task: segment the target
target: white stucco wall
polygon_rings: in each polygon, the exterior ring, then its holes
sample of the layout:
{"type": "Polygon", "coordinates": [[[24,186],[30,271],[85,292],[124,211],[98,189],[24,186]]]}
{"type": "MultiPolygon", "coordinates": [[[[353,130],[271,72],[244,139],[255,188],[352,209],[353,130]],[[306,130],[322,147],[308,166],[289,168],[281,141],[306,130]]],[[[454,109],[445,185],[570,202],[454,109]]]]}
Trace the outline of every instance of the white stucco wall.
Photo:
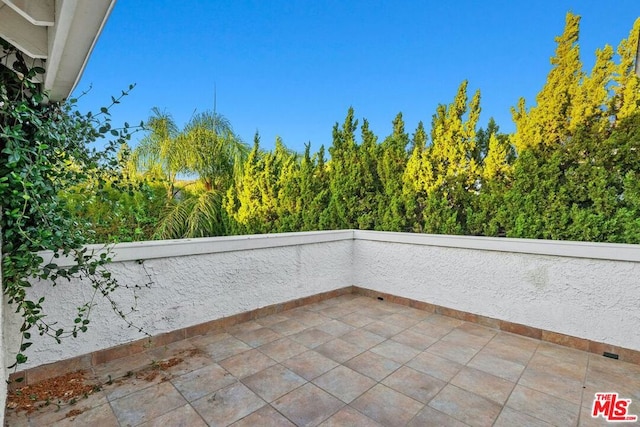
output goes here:
{"type": "MultiPolygon", "coordinates": [[[[0,372],[2,377],[0,379],[0,424],[4,426],[4,418],[7,394],[7,382],[9,373],[7,368],[8,364],[5,358],[5,317],[6,317],[4,313],[6,304],[5,301],[4,292],[0,301],[0,343],[3,347],[0,351],[0,372]]],[[[0,262],[0,283],[2,283],[2,267],[0,262]]],[[[2,251],[1,236],[0,239],[0,260],[2,257],[2,251]]]]}
{"type": "MultiPolygon", "coordinates": [[[[135,305],[137,309],[126,317],[150,334],[156,335],[262,307],[353,285],[542,329],[640,351],[640,336],[637,332],[640,318],[640,246],[452,236],[442,236],[345,230],[335,231],[129,243],[114,247],[114,262],[109,267],[122,286],[139,286],[136,301],[129,290],[122,288],[113,296],[125,310],[135,305]]],[[[66,339],[59,345],[48,339],[35,338],[26,368],[85,354],[143,338],[140,333],[124,324],[98,295],[92,314],[89,332],[76,339],[66,339]]],[[[82,282],[61,283],[54,289],[43,283],[35,283],[32,291],[45,297],[50,322],[61,319],[67,323],[74,318],[76,307],[92,297],[92,289],[82,282]]],[[[12,361],[18,346],[17,323],[12,311],[4,307],[3,367],[12,361]]]]}
{"type": "Polygon", "coordinates": [[[354,273],[360,286],[378,291],[542,329],[636,350],[640,350],[640,271],[640,246],[626,245],[452,236],[441,236],[355,231],[354,273]]]}
{"type": "MultiPolygon", "coordinates": [[[[114,250],[116,260],[108,269],[117,277],[121,287],[113,295],[125,312],[135,304],[136,311],[127,315],[127,319],[140,326],[149,334],[156,335],[269,305],[288,301],[352,285],[352,232],[320,232],[256,236],[246,236],[128,244],[117,245],[114,250]],[[136,291],[137,301],[125,286],[141,286],[136,291]],[[178,255],[168,259],[168,252],[178,255]]],[[[96,296],[97,305],[92,310],[89,331],[76,339],[65,339],[61,345],[35,335],[34,344],[28,351],[28,363],[20,367],[25,369],[129,342],[145,337],[117,317],[101,297],[96,296]]],[[[34,294],[46,296],[45,304],[49,322],[58,320],[67,325],[75,318],[76,307],[92,298],[93,289],[85,283],[74,281],[60,284],[54,288],[44,283],[35,283],[33,289],[34,294]]],[[[13,358],[18,347],[16,317],[5,316],[12,331],[5,339],[6,361],[13,358]]]]}

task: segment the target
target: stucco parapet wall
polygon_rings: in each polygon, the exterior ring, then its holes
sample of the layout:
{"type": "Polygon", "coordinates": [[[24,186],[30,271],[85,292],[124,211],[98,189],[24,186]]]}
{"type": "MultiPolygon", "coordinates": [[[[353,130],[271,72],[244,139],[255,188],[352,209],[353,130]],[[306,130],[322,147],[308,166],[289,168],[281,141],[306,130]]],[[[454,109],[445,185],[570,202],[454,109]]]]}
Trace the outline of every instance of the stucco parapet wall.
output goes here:
{"type": "Polygon", "coordinates": [[[528,254],[580,258],[619,261],[640,262],[640,245],[591,242],[521,239],[475,236],[457,236],[391,232],[353,230],[354,240],[372,241],[453,248],[528,254]]]}
{"type": "MultiPolygon", "coordinates": [[[[234,236],[147,241],[123,243],[108,245],[100,244],[86,245],[88,252],[96,255],[109,250],[112,262],[121,262],[218,253],[291,246],[315,244],[348,240],[354,240],[354,230],[338,230],[336,231],[323,231],[234,236]]],[[[43,251],[38,253],[43,259],[45,263],[54,262],[59,266],[70,266],[73,262],[73,258],[61,256],[55,260],[51,251],[43,251]]]]}

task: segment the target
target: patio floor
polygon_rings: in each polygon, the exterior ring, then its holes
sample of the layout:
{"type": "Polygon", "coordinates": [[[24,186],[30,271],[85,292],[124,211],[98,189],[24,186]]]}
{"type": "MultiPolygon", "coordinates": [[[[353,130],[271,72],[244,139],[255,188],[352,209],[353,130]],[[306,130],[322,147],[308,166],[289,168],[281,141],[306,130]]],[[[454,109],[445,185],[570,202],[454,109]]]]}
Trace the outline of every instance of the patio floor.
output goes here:
{"type": "Polygon", "coordinates": [[[44,408],[28,416],[7,410],[6,423],[11,426],[89,425],[98,426],[294,426],[465,426],[543,426],[608,425],[603,418],[593,419],[590,415],[595,392],[618,392],[621,398],[632,399],[628,414],[640,415],[640,366],[622,362],[395,304],[357,295],[344,295],[339,297],[237,325],[224,332],[200,336],[96,367],[91,374],[104,385],[101,390],[71,406],[44,408]],[[173,358],[176,363],[150,375],[131,374],[173,358]]]}

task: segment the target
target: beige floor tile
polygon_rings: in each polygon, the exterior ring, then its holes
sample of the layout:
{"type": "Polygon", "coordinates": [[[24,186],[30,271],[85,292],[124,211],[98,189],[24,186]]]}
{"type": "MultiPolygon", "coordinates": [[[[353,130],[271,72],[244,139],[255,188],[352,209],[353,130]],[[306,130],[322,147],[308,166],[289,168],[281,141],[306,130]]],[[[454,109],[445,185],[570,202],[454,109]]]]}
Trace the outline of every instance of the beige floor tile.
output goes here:
{"type": "MultiPolygon", "coordinates": [[[[17,412],[10,410],[5,411],[4,425],[8,427],[30,427],[29,420],[27,416],[24,412],[18,413],[17,412]]],[[[40,425],[45,426],[50,426],[52,423],[44,424],[35,424],[30,424],[35,427],[39,427],[40,425]]]]}
{"type": "Polygon", "coordinates": [[[383,384],[416,400],[423,403],[428,403],[447,383],[436,378],[415,370],[406,366],[403,366],[391,374],[382,381],[383,384]]]}
{"type": "Polygon", "coordinates": [[[583,387],[583,382],[561,376],[555,375],[551,372],[531,367],[527,367],[522,374],[521,378],[519,379],[518,384],[571,402],[580,405],[582,401],[583,387]]]}
{"type": "Polygon", "coordinates": [[[340,365],[332,370],[314,379],[313,383],[346,403],[351,402],[376,384],[376,381],[355,371],[344,366],[340,365]]]}
{"type": "Polygon", "coordinates": [[[252,413],[267,404],[242,383],[237,382],[231,385],[205,396],[198,400],[192,403],[193,407],[204,420],[210,425],[216,425],[226,426],[252,413]]]}
{"type": "Polygon", "coordinates": [[[351,313],[347,315],[339,318],[339,320],[357,328],[360,328],[374,321],[374,319],[368,317],[360,313],[351,313]]]}
{"type": "Polygon", "coordinates": [[[367,351],[344,363],[344,365],[377,381],[381,381],[390,374],[402,366],[401,364],[392,360],[370,351],[367,351]]]}
{"type": "Polygon", "coordinates": [[[308,328],[307,326],[295,320],[291,319],[286,320],[269,326],[269,328],[281,335],[286,336],[294,334],[302,331],[308,328]]]}
{"type": "Polygon", "coordinates": [[[489,334],[482,335],[474,334],[467,330],[461,329],[464,325],[468,325],[470,323],[464,323],[464,324],[454,329],[446,335],[440,339],[445,342],[449,342],[461,345],[475,348],[480,349],[486,345],[491,339],[494,336],[489,334]]]}
{"type": "MultiPolygon", "coordinates": [[[[65,426],[82,426],[119,427],[120,425],[111,407],[108,403],[88,409],[77,415],[69,416],[70,412],[66,412],[65,418],[53,424],[48,424],[46,425],[65,426]]],[[[37,424],[32,421],[31,425],[36,426],[37,424]]]]}
{"type": "Polygon", "coordinates": [[[529,368],[533,368],[539,371],[543,371],[556,376],[560,378],[564,378],[581,382],[584,381],[587,369],[587,360],[586,358],[581,362],[574,363],[573,361],[560,359],[555,357],[548,356],[541,353],[539,348],[527,365],[529,368]]]}
{"type": "Polygon", "coordinates": [[[586,366],[588,360],[589,354],[588,352],[582,351],[567,347],[547,342],[541,341],[536,350],[536,355],[542,355],[558,359],[563,362],[568,362],[575,365],[586,366]]]}
{"type": "Polygon", "coordinates": [[[282,362],[283,365],[287,367],[300,376],[310,381],[311,380],[338,366],[338,363],[315,351],[310,350],[297,355],[282,362]]]}
{"type": "Polygon", "coordinates": [[[421,321],[429,317],[434,314],[423,310],[410,307],[403,306],[396,311],[397,314],[401,314],[405,316],[413,318],[417,320],[421,321]]]}
{"type": "Polygon", "coordinates": [[[369,349],[373,347],[386,340],[386,338],[369,331],[362,329],[357,329],[353,331],[346,334],[341,337],[344,341],[354,344],[363,349],[369,349]]]}
{"type": "Polygon", "coordinates": [[[263,328],[263,325],[255,321],[246,321],[248,322],[243,322],[232,326],[226,329],[225,333],[226,332],[232,335],[237,336],[238,334],[242,334],[259,329],[263,328]]]}
{"type": "MultiPolygon", "coordinates": [[[[28,415],[23,412],[19,414],[15,414],[13,411],[5,410],[6,419],[5,424],[11,427],[21,425],[21,420],[24,420],[25,424],[34,427],[39,426],[47,427],[55,424],[59,422],[69,423],[72,414],[79,411],[83,413],[90,411],[94,408],[109,406],[107,398],[103,392],[96,392],[86,398],[78,399],[76,403],[72,404],[64,404],[59,407],[56,405],[50,405],[40,409],[28,415]],[[20,415],[21,416],[10,416],[8,415],[20,415]]],[[[98,411],[99,415],[103,411],[98,411]]]]}
{"type": "Polygon", "coordinates": [[[442,326],[446,326],[452,328],[456,328],[465,323],[464,321],[441,315],[435,314],[430,316],[423,321],[425,322],[434,325],[442,326]]]}
{"type": "Polygon", "coordinates": [[[485,354],[492,355],[498,358],[510,361],[522,365],[528,364],[535,352],[535,348],[520,347],[516,347],[512,345],[508,345],[498,341],[492,340],[480,351],[485,354]]]}
{"type": "Polygon", "coordinates": [[[274,324],[289,320],[289,317],[288,317],[283,314],[279,313],[280,314],[275,314],[256,319],[256,322],[265,327],[268,327],[274,324]]]}
{"type": "Polygon", "coordinates": [[[315,426],[319,424],[330,417],[343,407],[344,403],[311,383],[305,385],[296,389],[273,402],[272,405],[279,412],[298,426],[315,426]]]}
{"type": "Polygon", "coordinates": [[[395,426],[407,424],[425,405],[382,384],[378,384],[354,401],[351,406],[370,418],[385,426],[395,426]]]}
{"type": "Polygon", "coordinates": [[[550,427],[553,425],[546,422],[511,408],[505,406],[494,424],[494,427],[512,427],[516,426],[521,427],[550,427]]]}
{"type": "Polygon", "coordinates": [[[242,378],[254,374],[275,364],[278,363],[257,349],[253,349],[228,358],[218,364],[237,378],[242,378]]]}
{"type": "Polygon", "coordinates": [[[307,305],[304,308],[309,311],[316,312],[316,313],[321,311],[334,305],[335,305],[335,301],[334,303],[332,299],[328,300],[327,300],[307,305]]]}
{"type": "Polygon", "coordinates": [[[132,373],[150,366],[153,360],[147,353],[140,353],[134,355],[122,358],[103,364],[95,366],[93,370],[95,377],[102,383],[108,382],[111,380],[115,380],[127,376],[131,376],[132,373]]]}
{"type": "Polygon", "coordinates": [[[262,427],[260,426],[269,427],[295,427],[295,425],[269,405],[266,405],[261,408],[231,425],[233,427],[262,427]]]}
{"type": "Polygon", "coordinates": [[[450,426],[479,425],[512,426],[576,425],[585,426],[611,425],[603,419],[591,417],[594,393],[612,391],[632,400],[631,413],[640,415],[640,366],[532,339],[404,306],[357,295],[346,295],[233,326],[226,331],[197,336],[95,367],[93,371],[104,382],[110,377],[117,381],[76,404],[57,409],[52,405],[27,416],[7,410],[7,423],[12,426],[87,425],[147,425],[170,426],[227,425],[244,426],[341,425],[365,426],[369,425],[450,426]],[[147,380],[127,374],[150,368],[153,362],[170,358],[183,360],[147,380]]]}
{"type": "Polygon", "coordinates": [[[316,351],[339,363],[343,363],[356,356],[364,351],[362,348],[338,338],[327,342],[315,348],[316,351]]]}
{"type": "Polygon", "coordinates": [[[103,393],[107,396],[108,400],[112,401],[141,390],[157,385],[166,380],[169,376],[162,373],[155,374],[150,372],[148,377],[143,373],[137,375],[133,374],[128,377],[121,378],[103,386],[103,393]]]}
{"type": "Polygon", "coordinates": [[[441,380],[448,381],[456,375],[463,367],[463,365],[453,361],[446,359],[440,357],[427,352],[423,352],[407,363],[407,366],[441,380]]]}
{"type": "Polygon", "coordinates": [[[278,362],[282,362],[292,357],[309,350],[308,348],[286,337],[281,339],[280,339],[264,345],[258,348],[260,351],[278,362]]]}
{"type": "Polygon", "coordinates": [[[149,350],[148,353],[149,357],[153,360],[163,360],[168,359],[174,357],[181,357],[187,354],[192,353],[197,350],[197,349],[190,340],[181,340],[149,350]]]}
{"type": "Polygon", "coordinates": [[[220,366],[215,363],[175,378],[171,380],[172,384],[177,388],[187,401],[192,402],[206,395],[228,386],[236,382],[236,378],[220,366]]]}
{"type": "Polygon", "coordinates": [[[398,342],[413,348],[420,351],[423,351],[436,342],[438,338],[428,336],[417,332],[410,329],[407,329],[391,337],[391,340],[398,342]]]}
{"type": "Polygon", "coordinates": [[[348,426],[357,427],[380,427],[381,425],[353,408],[346,406],[321,424],[320,427],[344,427],[348,426]]]}
{"type": "MultiPolygon", "coordinates": [[[[187,404],[171,411],[154,419],[141,424],[140,427],[207,427],[206,423],[200,416],[191,406],[187,404]]],[[[97,427],[103,424],[93,424],[97,427]]]]}
{"type": "Polygon", "coordinates": [[[402,329],[406,329],[417,324],[420,320],[413,317],[409,317],[398,313],[394,313],[384,318],[385,323],[386,322],[402,328],[402,329]]]}
{"type": "Polygon", "coordinates": [[[489,399],[501,405],[505,403],[516,384],[506,380],[476,369],[468,367],[465,367],[451,380],[451,384],[468,391],[489,399]]]}
{"type": "Polygon", "coordinates": [[[383,306],[383,304],[379,304],[375,303],[375,305],[370,305],[366,306],[366,305],[362,307],[357,309],[358,312],[377,321],[378,321],[393,313],[393,310],[389,310],[389,309],[383,306]]]}
{"type": "MultiPolygon", "coordinates": [[[[640,365],[634,365],[616,360],[610,359],[595,355],[591,355],[585,381],[585,394],[589,394],[588,399],[592,399],[595,393],[607,390],[617,392],[622,396],[633,399],[634,403],[640,405],[640,365]]],[[[639,406],[637,412],[640,412],[639,406]]]]}
{"type": "Polygon", "coordinates": [[[380,336],[382,336],[388,339],[401,332],[405,329],[402,327],[384,322],[384,321],[377,320],[362,327],[364,329],[380,336]]]}
{"type": "Polygon", "coordinates": [[[351,306],[337,305],[320,310],[318,313],[327,317],[334,319],[340,318],[353,312],[354,308],[351,306]]]}
{"type": "Polygon", "coordinates": [[[251,349],[252,347],[232,336],[228,337],[216,342],[205,345],[202,349],[216,362],[222,361],[227,358],[251,349]]]}
{"type": "Polygon", "coordinates": [[[468,425],[427,405],[415,416],[407,426],[410,427],[467,427],[468,425]]]}
{"type": "Polygon", "coordinates": [[[461,364],[465,364],[468,362],[480,351],[481,347],[475,347],[455,342],[445,341],[443,337],[441,340],[433,344],[426,349],[426,352],[448,359],[461,364]]]}
{"type": "MultiPolygon", "coordinates": [[[[201,350],[196,348],[193,352],[189,352],[181,355],[176,356],[183,361],[175,365],[168,368],[163,371],[168,377],[172,377],[179,376],[184,374],[209,365],[215,363],[209,355],[201,350]]],[[[168,360],[167,358],[162,360],[168,360]]]]}
{"type": "MultiPolygon", "coordinates": [[[[602,427],[609,426],[609,427],[618,425],[621,426],[636,426],[640,424],[640,422],[634,423],[613,423],[608,421],[601,415],[594,418],[592,415],[593,405],[589,402],[585,402],[585,404],[581,407],[580,416],[578,423],[578,427],[602,427]]],[[[637,414],[640,420],[640,411],[637,410],[638,406],[636,406],[636,410],[632,409],[628,413],[636,416],[637,414]]]]}
{"type": "Polygon", "coordinates": [[[619,393],[620,398],[632,398],[632,403],[636,408],[637,415],[640,415],[640,381],[619,379],[614,376],[608,377],[596,377],[592,375],[588,376],[584,384],[582,405],[589,404],[593,401],[596,393],[607,392],[613,391],[619,393]]]}
{"type": "Polygon", "coordinates": [[[281,365],[275,365],[245,378],[242,381],[246,386],[267,402],[271,402],[289,392],[301,386],[307,382],[306,380],[285,367],[281,365]]]}
{"type": "Polygon", "coordinates": [[[640,380],[640,365],[638,365],[609,358],[596,354],[589,354],[589,362],[588,371],[591,373],[601,373],[609,375],[614,374],[618,376],[640,380]]]}
{"type": "Polygon", "coordinates": [[[330,340],[334,339],[334,336],[324,331],[314,328],[307,329],[294,335],[290,335],[289,338],[311,349],[316,347],[330,340]]]}
{"type": "Polygon", "coordinates": [[[282,335],[279,334],[268,328],[264,327],[260,327],[260,328],[234,334],[234,336],[250,346],[254,348],[258,347],[265,344],[276,340],[282,338],[282,335]]]}
{"type": "Polygon", "coordinates": [[[336,319],[333,319],[320,325],[316,326],[316,329],[323,331],[335,337],[339,337],[343,335],[356,329],[355,327],[336,319]]]}
{"type": "Polygon", "coordinates": [[[111,407],[121,425],[136,425],[153,419],[170,411],[186,404],[187,402],[171,383],[167,382],[162,383],[128,395],[115,400],[111,402],[111,407]]]}
{"type": "Polygon", "coordinates": [[[571,426],[577,424],[580,410],[580,406],[559,398],[520,385],[516,385],[506,405],[511,408],[547,422],[554,425],[571,426]]]}
{"type": "Polygon", "coordinates": [[[430,321],[431,317],[430,317],[416,324],[408,329],[423,335],[439,339],[452,331],[456,326],[449,324],[445,322],[441,323],[437,321],[430,321]]]}
{"type": "Polygon", "coordinates": [[[221,332],[219,333],[215,333],[203,335],[196,336],[188,339],[188,341],[194,346],[201,349],[205,349],[208,345],[233,337],[229,333],[225,332],[221,332]]]}
{"type": "Polygon", "coordinates": [[[541,341],[508,332],[499,331],[494,337],[491,341],[491,343],[505,345],[518,348],[529,351],[533,353],[537,348],[541,341]]]}
{"type": "Polygon", "coordinates": [[[522,364],[516,363],[496,356],[491,352],[486,351],[483,349],[466,365],[468,366],[483,371],[511,382],[516,382],[526,367],[522,364]]]}
{"type": "Polygon", "coordinates": [[[370,349],[371,353],[372,352],[397,362],[403,364],[412,359],[420,353],[418,350],[398,342],[390,340],[387,340],[370,349]]]}
{"type": "Polygon", "coordinates": [[[456,328],[457,329],[476,336],[485,338],[492,339],[496,336],[499,331],[495,329],[484,326],[474,323],[469,322],[465,322],[456,328]]]}
{"type": "Polygon", "coordinates": [[[502,406],[495,402],[455,386],[448,384],[429,404],[431,407],[449,415],[463,422],[472,426],[491,426],[500,413],[502,406]]]}
{"type": "Polygon", "coordinates": [[[312,311],[307,310],[303,310],[290,316],[290,318],[299,322],[307,327],[314,327],[322,324],[332,319],[312,311]]]}

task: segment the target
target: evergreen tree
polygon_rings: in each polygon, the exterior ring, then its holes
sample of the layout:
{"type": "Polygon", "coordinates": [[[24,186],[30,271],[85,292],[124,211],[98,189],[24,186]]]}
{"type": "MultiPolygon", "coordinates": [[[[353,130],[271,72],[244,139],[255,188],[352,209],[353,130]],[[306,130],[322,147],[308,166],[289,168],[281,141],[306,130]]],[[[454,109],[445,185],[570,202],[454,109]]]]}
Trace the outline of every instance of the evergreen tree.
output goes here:
{"type": "Polygon", "coordinates": [[[225,198],[225,209],[228,214],[237,224],[237,232],[250,234],[255,233],[259,233],[263,228],[260,217],[261,193],[259,188],[262,171],[262,160],[263,154],[260,148],[260,137],[258,132],[255,133],[252,151],[249,152],[247,160],[244,164],[243,172],[241,178],[236,181],[235,185],[230,187],[225,198]]]}
{"type": "Polygon", "coordinates": [[[563,34],[555,39],[557,44],[555,55],[551,60],[552,68],[542,89],[536,97],[537,104],[527,112],[524,101],[521,97],[517,108],[512,110],[513,118],[516,125],[516,132],[513,136],[513,143],[519,153],[527,148],[548,147],[553,147],[565,141],[569,135],[571,119],[575,114],[573,108],[576,96],[578,96],[579,84],[583,76],[578,43],[580,17],[569,12],[566,16],[566,22],[563,34]]]}
{"type": "Polygon", "coordinates": [[[402,195],[404,200],[406,217],[406,225],[408,230],[416,232],[421,232],[423,228],[423,216],[424,202],[426,195],[423,169],[422,168],[426,161],[425,154],[427,147],[427,135],[422,121],[420,121],[413,136],[411,144],[412,148],[402,177],[402,195]]]}
{"type": "Polygon", "coordinates": [[[620,120],[630,116],[637,112],[640,105],[640,77],[637,73],[636,55],[640,40],[640,18],[636,18],[633,26],[627,39],[622,40],[617,49],[620,60],[614,76],[615,85],[613,87],[614,95],[613,108],[613,112],[618,120],[620,120]]]}
{"type": "Polygon", "coordinates": [[[362,189],[358,188],[357,148],[355,140],[355,133],[358,122],[354,117],[354,109],[350,107],[342,127],[335,123],[333,130],[333,143],[329,150],[331,157],[329,165],[329,175],[330,197],[328,205],[321,218],[321,227],[328,229],[340,229],[357,228],[358,224],[357,215],[357,206],[361,203],[358,193],[362,189]]]}
{"type": "Polygon", "coordinates": [[[325,158],[325,151],[324,146],[321,146],[318,152],[312,157],[310,157],[310,145],[306,145],[305,154],[302,160],[301,167],[301,185],[302,225],[301,231],[318,230],[323,228],[321,224],[321,214],[326,208],[329,202],[330,191],[329,186],[329,178],[325,158]]]}
{"type": "Polygon", "coordinates": [[[407,163],[407,147],[409,138],[404,129],[404,123],[401,112],[393,121],[393,133],[383,141],[380,147],[380,160],[378,164],[378,174],[380,178],[382,189],[378,202],[377,217],[379,222],[376,228],[387,231],[404,231],[406,227],[406,218],[405,205],[402,193],[403,187],[402,179],[407,163]]]}

